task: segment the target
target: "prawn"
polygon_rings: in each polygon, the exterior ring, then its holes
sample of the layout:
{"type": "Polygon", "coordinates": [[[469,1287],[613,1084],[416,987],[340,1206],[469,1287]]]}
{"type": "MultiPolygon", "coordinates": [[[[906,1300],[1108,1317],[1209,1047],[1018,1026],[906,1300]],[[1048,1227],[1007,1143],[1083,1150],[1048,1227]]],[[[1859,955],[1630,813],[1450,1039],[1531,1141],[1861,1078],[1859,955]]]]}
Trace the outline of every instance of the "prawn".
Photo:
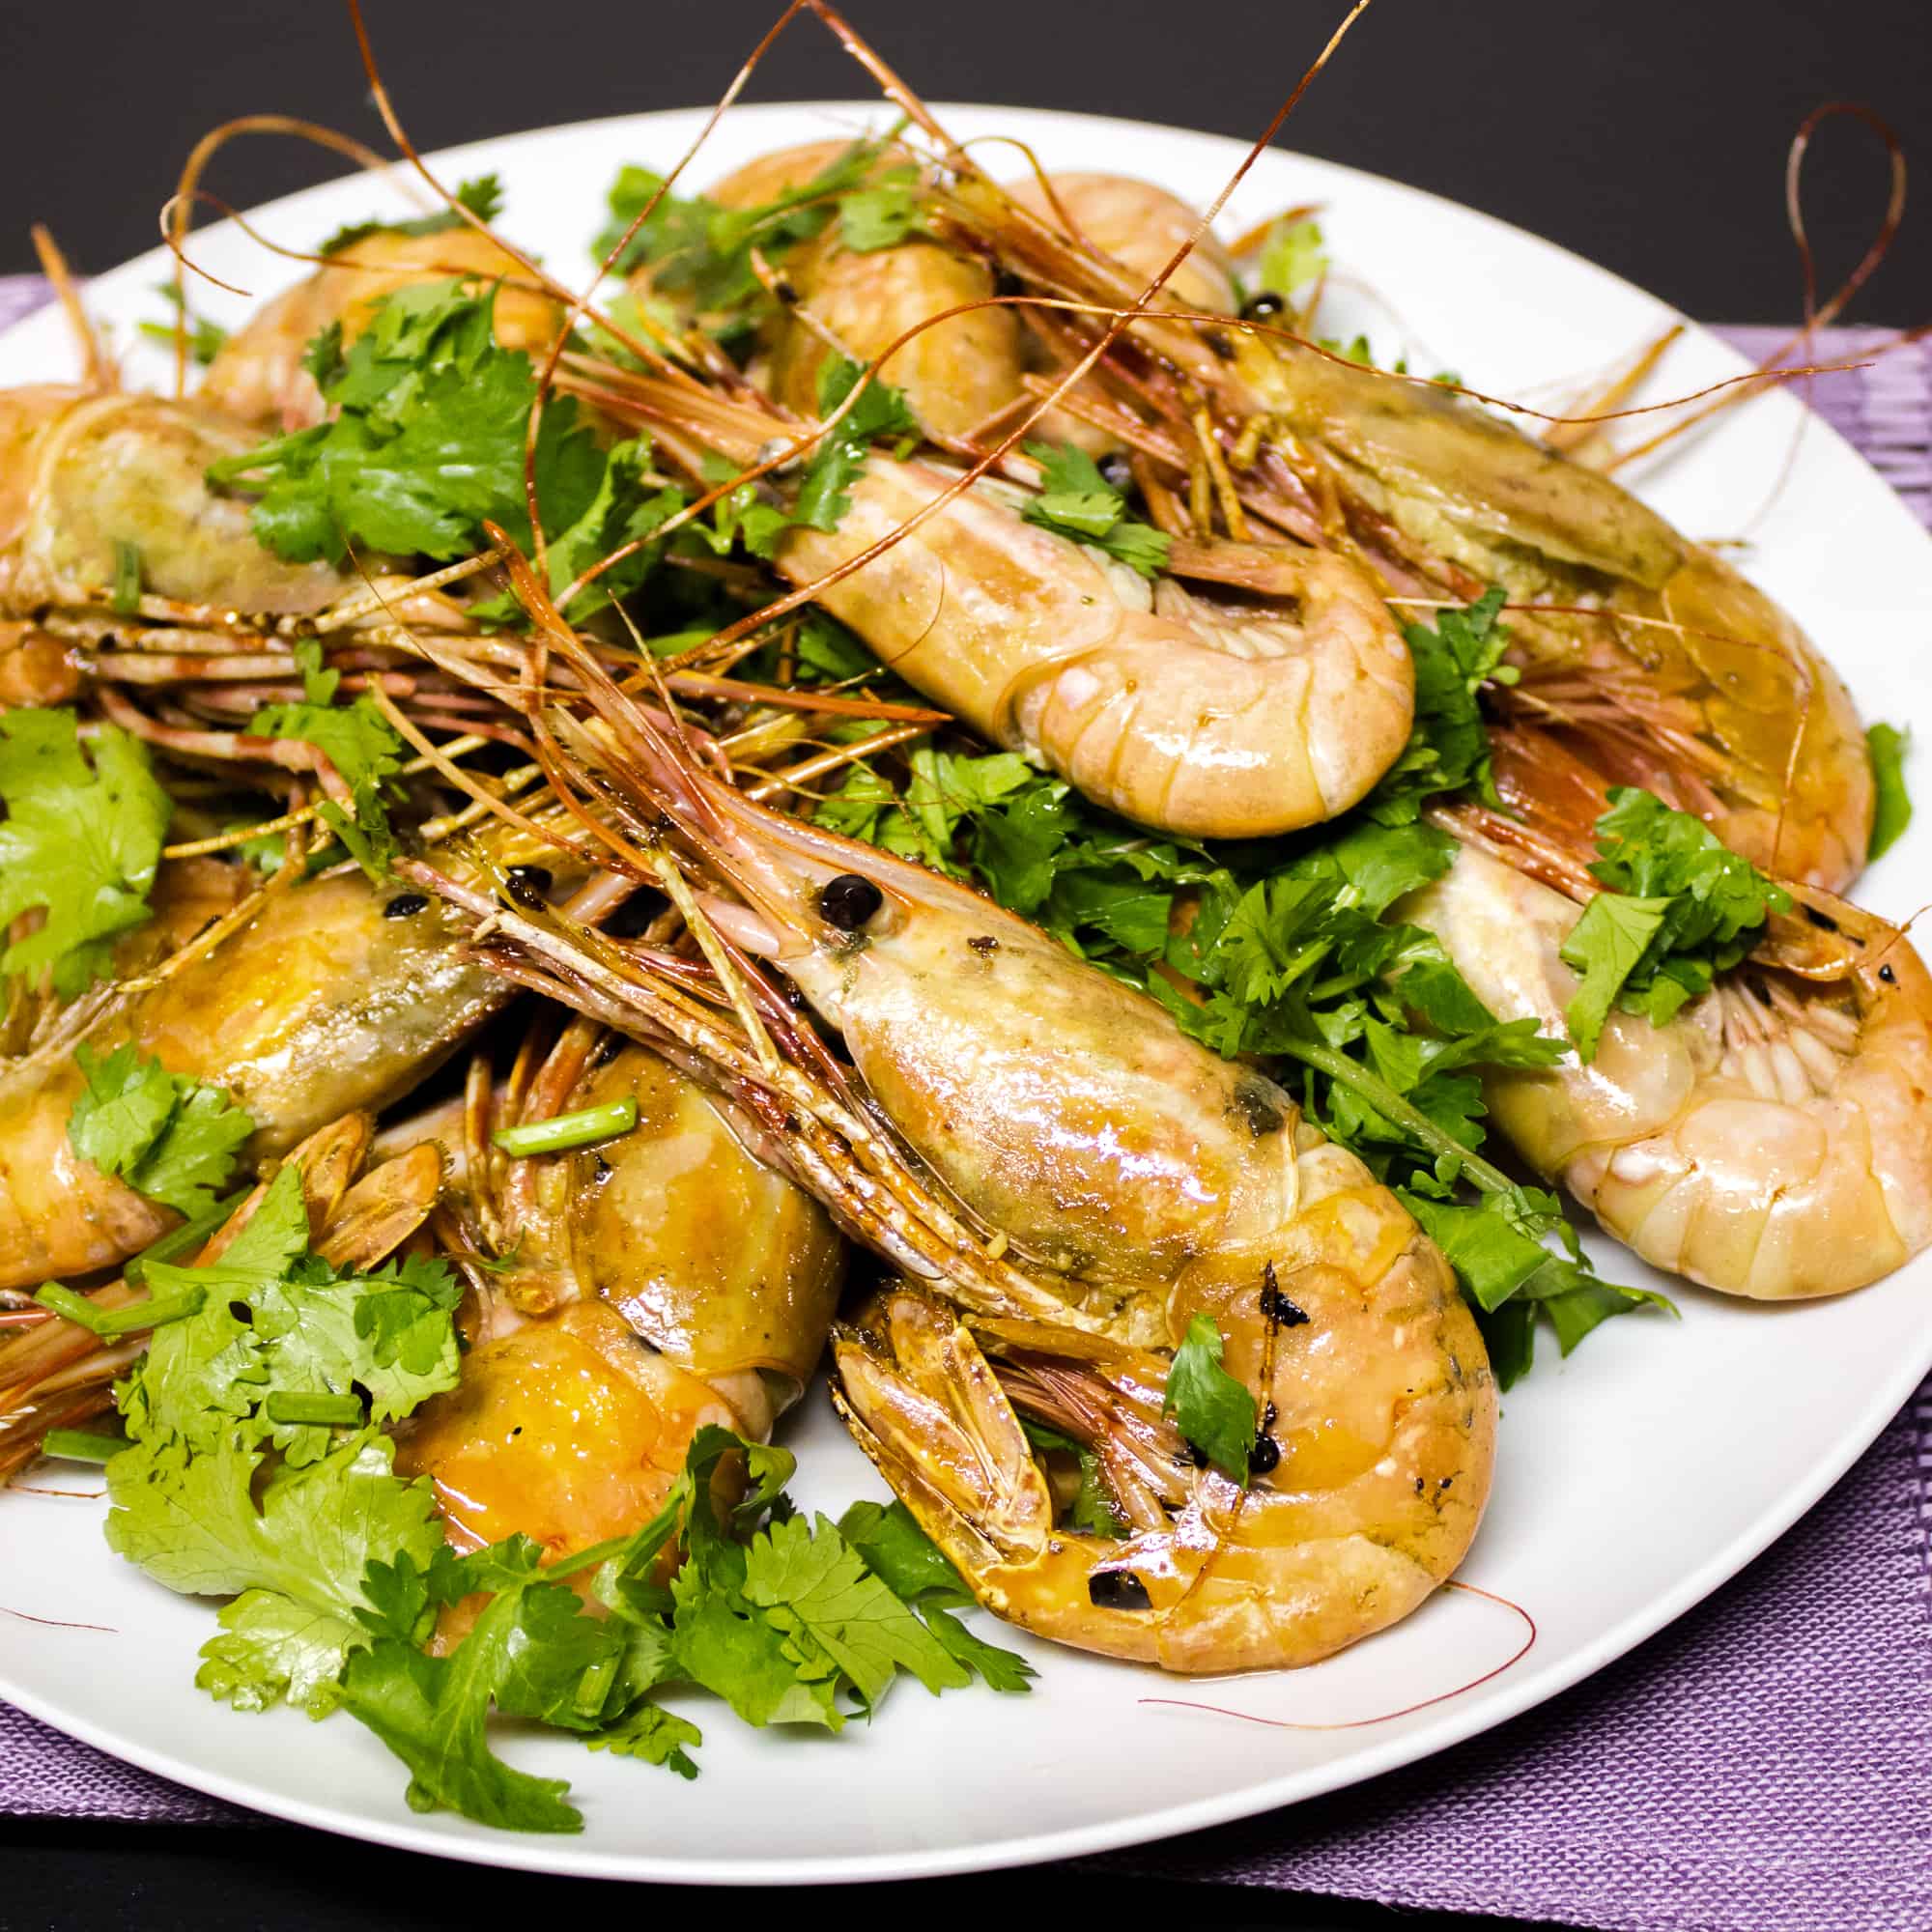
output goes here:
{"type": "MultiPolygon", "coordinates": [[[[928,1491],[912,1473],[951,1458],[960,1425],[987,1470],[1039,1501],[1023,1436],[949,1315],[907,1291],[876,1350],[847,1334],[836,1351],[854,1433],[990,1606],[1056,1639],[1195,1672],[1307,1662],[1398,1620],[1454,1570],[1472,1538],[1490,1482],[1496,1397],[1481,1340],[1440,1253],[1355,1157],[1323,1139],[1275,1083],[1189,1040],[1155,1003],[1077,959],[1038,930],[950,879],[758,806],[684,759],[549,611],[545,635],[594,696],[598,728],[571,728],[576,780],[627,823],[674,839],[719,885],[692,900],[756,1029],[733,1037],[663,976],[672,968],[644,950],[591,946],[563,920],[502,915],[477,948],[498,970],[648,1040],[668,1036],[749,1112],[771,1122],[781,1158],[848,1230],[970,1316],[1048,1326],[1068,1347],[1171,1350],[1207,1315],[1274,1429],[1249,1490],[1207,1470],[1181,1477],[1198,1505],[1160,1551],[1066,1536],[1037,1514],[1021,1539],[986,1494],[928,1491]],[[787,1021],[790,1007],[752,958],[769,959],[845,1046],[863,1096],[787,1021]],[[1151,1574],[1130,1586],[1122,1574],[1145,1559],[1151,1574]]],[[[422,867],[413,874],[473,913],[487,902],[422,867]]],[[[542,594],[520,567],[518,585],[534,610],[542,594]]]]}
{"type": "Polygon", "coordinates": [[[397,1468],[431,1479],[451,1543],[468,1550],[521,1531],[554,1557],[635,1528],[660,1507],[698,1428],[716,1424],[760,1441],[802,1391],[826,1344],[845,1252],[820,1207],[748,1151],[725,1105],[657,1055],[579,1018],[540,1056],[529,1034],[505,1089],[493,1091],[488,1057],[473,1059],[459,1132],[448,1132],[465,1257],[499,1247],[499,1261],[469,1269],[477,1287],[473,1338],[456,1389],[433,1399],[402,1429],[397,1468]],[[492,1146],[489,1129],[622,1097],[639,1102],[638,1126],[592,1148],[511,1160],[492,1146]]]}
{"type": "MultiPolygon", "coordinates": [[[[185,952],[128,992],[111,994],[91,1034],[99,1052],[127,1042],[173,1072],[222,1086],[256,1123],[243,1160],[272,1159],[330,1119],[395,1099],[506,1000],[501,981],[458,952],[461,922],[422,894],[373,889],[359,872],[336,872],[268,894],[213,946],[185,952]]],[[[178,1215],[83,1159],[69,1142],[68,1122],[85,1084],[66,1035],[60,1033],[0,1073],[0,1289],[114,1266],[177,1223],[178,1215]]],[[[478,848],[465,875],[483,879],[538,850],[554,867],[563,859],[520,834],[478,848]]]]}
{"type": "MultiPolygon", "coordinates": [[[[1792,619],[1712,550],[1690,541],[1611,479],[1536,441],[1437,384],[1388,375],[1243,319],[1224,323],[1208,314],[1131,325],[1068,400],[1144,449],[1158,469],[1188,469],[1208,407],[1208,427],[1246,514],[1359,560],[1393,595],[1471,598],[1491,582],[1508,590],[1520,681],[1515,700],[1586,743],[1593,760],[1644,784],[1638,768],[1669,763],[1723,840],[1769,869],[1836,890],[1857,875],[1866,849],[1875,794],[1862,731],[1844,685],[1792,619]]],[[[1111,310],[1140,296],[1142,271],[1100,260],[1090,240],[1067,237],[985,178],[969,173],[939,198],[935,229],[963,247],[971,238],[1024,287],[1111,310]]],[[[1062,309],[1033,326],[1084,345],[1083,325],[1062,309]]]]}
{"type": "MultiPolygon", "coordinates": [[[[1140,823],[1197,837],[1260,837],[1293,830],[1339,813],[1361,798],[1406,746],[1413,711],[1413,665],[1400,632],[1368,577],[1346,559],[1293,545],[1192,545],[1174,560],[1195,587],[1169,574],[1153,584],[1098,551],[1025,520],[1021,493],[989,479],[952,496],[957,473],[936,463],[873,454],[850,486],[850,504],[833,532],[794,526],[778,547],[775,568],[854,630],[898,675],[990,740],[1053,769],[1090,798],[1140,823]]],[[[798,434],[786,418],[691,385],[612,371],[597,387],[602,406],[656,424],[698,469],[704,448],[745,465],[798,434]]]]}
{"type": "MultiPolygon", "coordinates": [[[[1567,1187],[1611,1234],[1651,1264],[1726,1293],[1761,1299],[1809,1298],[1850,1292],[1892,1271],[1932,1241],[1932,1143],[1921,1117],[1932,1083],[1932,978],[1900,930],[1815,887],[1787,881],[1797,910],[1774,918],[1755,954],[1664,1024],[1613,1010],[1592,1060],[1533,1071],[1488,1068],[1483,1091],[1495,1123],[1535,1170],[1567,1187]]],[[[1566,1038],[1565,1011],[1580,981],[1559,953],[1595,884],[1577,856],[1581,829],[1604,805],[1602,783],[1572,768],[1569,790],[1532,819],[1455,806],[1440,816],[1463,842],[1448,872],[1391,911],[1435,934],[1477,995],[1501,1019],[1534,1018],[1548,1037],[1566,1038]]],[[[1529,796],[1519,770],[1504,792],[1520,809],[1529,796]]]]}
{"type": "MultiPolygon", "coordinates": [[[[891,349],[879,378],[901,388],[918,421],[940,441],[965,437],[1017,393],[1021,373],[1021,330],[1012,310],[990,303],[995,276],[983,263],[917,234],[880,248],[857,252],[847,244],[837,213],[818,236],[788,250],[774,282],[781,292],[781,310],[764,330],[763,355],[748,373],[782,405],[800,417],[816,412],[820,371],[835,351],[867,365],[891,349]]],[[[759,207],[806,185],[849,154],[847,144],[832,141],[788,148],[756,158],[707,189],[707,199],[733,211],[759,207]]],[[[648,264],[633,273],[633,290],[655,294],[648,264]]]]}

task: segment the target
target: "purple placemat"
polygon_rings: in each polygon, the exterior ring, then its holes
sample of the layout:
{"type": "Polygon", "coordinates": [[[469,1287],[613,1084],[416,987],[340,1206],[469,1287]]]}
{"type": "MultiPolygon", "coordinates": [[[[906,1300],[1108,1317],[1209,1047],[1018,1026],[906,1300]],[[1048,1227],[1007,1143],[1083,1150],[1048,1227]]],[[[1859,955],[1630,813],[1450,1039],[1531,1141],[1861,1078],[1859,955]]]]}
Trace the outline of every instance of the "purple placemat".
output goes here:
{"type": "MultiPolygon", "coordinates": [[[[1644,1932],[1924,1932],[1932,1923],[1932,1634],[1927,1626],[1932,1490],[1932,1381],[1853,1471],[1774,1549],[1696,1610],[1585,1685],[1500,1729],[1405,1771],[1272,1815],[1100,1861],[1106,1868],[1644,1932]]],[[[0,1704],[0,1813],[162,1822],[250,1823],[255,1817],[125,1766],[0,1704]]],[[[1809,399],[1932,523],[1932,347],[1921,345],[1861,370],[1813,378],[1809,399]]],[[[0,327],[45,298],[34,277],[0,278],[0,327]]],[[[1884,330],[1833,330],[1818,342],[1819,360],[1856,356],[1885,340],[1884,330]]],[[[1738,327],[1721,331],[1748,355],[1764,354],[1780,331],[1738,327]]]]}

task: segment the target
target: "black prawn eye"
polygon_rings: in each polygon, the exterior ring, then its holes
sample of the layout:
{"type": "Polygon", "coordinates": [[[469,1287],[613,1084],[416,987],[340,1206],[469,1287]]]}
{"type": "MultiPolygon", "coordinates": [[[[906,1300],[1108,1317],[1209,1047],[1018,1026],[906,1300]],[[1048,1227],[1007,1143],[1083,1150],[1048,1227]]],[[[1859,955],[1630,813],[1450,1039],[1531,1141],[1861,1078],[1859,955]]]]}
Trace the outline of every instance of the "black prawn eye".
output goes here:
{"type": "Polygon", "coordinates": [[[883,902],[883,893],[873,882],[856,872],[836,876],[824,886],[819,895],[819,908],[823,917],[836,927],[849,933],[858,931],[879,909],[883,902]]]}
{"type": "Polygon", "coordinates": [[[1270,322],[1284,313],[1286,305],[1281,296],[1270,291],[1263,290],[1244,302],[1239,312],[1240,320],[1254,322],[1270,322]]]}

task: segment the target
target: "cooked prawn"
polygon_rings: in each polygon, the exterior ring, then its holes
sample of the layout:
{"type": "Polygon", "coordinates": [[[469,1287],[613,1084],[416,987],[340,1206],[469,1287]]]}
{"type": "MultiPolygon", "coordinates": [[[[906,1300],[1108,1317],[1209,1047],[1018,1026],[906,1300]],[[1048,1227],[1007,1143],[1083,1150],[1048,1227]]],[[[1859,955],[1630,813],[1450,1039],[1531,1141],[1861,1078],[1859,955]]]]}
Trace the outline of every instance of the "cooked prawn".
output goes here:
{"type": "MultiPolygon", "coordinates": [[[[1292,545],[1193,545],[1176,559],[1203,587],[1185,588],[1171,575],[1153,584],[1098,552],[1024,520],[1018,492],[988,480],[932,509],[957,478],[940,465],[874,454],[850,488],[851,502],[834,532],[795,527],[778,549],[777,569],[849,625],[896,673],[994,742],[1049,766],[1095,801],[1139,822],[1197,837],[1259,837],[1296,829],[1343,811],[1365,794],[1406,746],[1412,717],[1413,666],[1400,631],[1367,576],[1347,560],[1292,545]]],[[[606,408],[629,407],[683,440],[747,463],[796,427],[745,404],[645,377],[612,378],[606,408]]]]}
{"type": "MultiPolygon", "coordinates": [[[[1533,1072],[1489,1069],[1483,1091],[1496,1124],[1536,1170],[1566,1186],[1614,1236],[1654,1265],[1734,1294],[1786,1300],[1845,1293],[1883,1277],[1932,1242],[1932,1138],[1923,1116],[1932,1082],[1932,978],[1898,930],[1816,888],[1791,885],[1803,915],[1777,921],[1758,954],[1664,1025],[1612,1011],[1593,1061],[1533,1072]]],[[[1520,867],[1468,843],[1442,879],[1395,908],[1395,915],[1435,932],[1474,991],[1501,1018],[1534,1017],[1551,1037],[1565,1037],[1564,1013],[1579,980],[1558,954],[1579,914],[1575,900],[1520,867]]]]}
{"type": "Polygon", "coordinates": [[[397,1467],[431,1477],[451,1542],[470,1549],[518,1532],[534,1537],[553,1557],[634,1529],[659,1508],[698,1429],[713,1423],[760,1440],[800,1393],[823,1351],[842,1271],[843,1246],[817,1204],[747,1151],[724,1105],[655,1054],[578,1019],[544,1056],[521,1053],[504,1095],[493,1095],[488,1060],[475,1060],[455,1156],[469,1252],[495,1247],[502,1257],[488,1268],[472,1267],[480,1307],[458,1388],[428,1403],[404,1430],[397,1467]],[[639,1101],[638,1126],[594,1148],[511,1160],[491,1146],[488,1128],[506,1115],[532,1121],[627,1096],[639,1101]]]}
{"type": "MultiPolygon", "coordinates": [[[[224,1087],[256,1122],[244,1159],[272,1158],[327,1121],[354,1109],[380,1107],[405,1091],[507,998],[500,980],[458,952],[459,922],[423,895],[375,889],[354,872],[327,876],[264,895],[259,908],[210,949],[184,956],[108,1011],[92,1035],[99,1051],[128,1041],[175,1072],[224,1087]]],[[[0,1072],[0,1288],[115,1265],[176,1223],[176,1214],[81,1158],[68,1140],[68,1122],[84,1080],[64,1037],[0,1072]]],[[[499,840],[472,878],[530,854],[526,838],[514,850],[499,840]]]]}
{"type": "MultiPolygon", "coordinates": [[[[514,976],[649,1038],[668,1033],[774,1130],[784,1160],[846,1227],[979,1316],[1050,1323],[1143,1348],[1174,1348],[1197,1314],[1215,1320],[1236,1371],[1290,1426],[1251,1492],[1204,1477],[1180,1585],[1151,1579],[1150,1615],[1095,1616],[1093,1577],[1120,1567],[1114,1548],[1072,1543],[1041,1524],[1025,1548],[1008,1537],[1006,1572],[988,1566],[1006,1527],[984,1497],[946,1492],[944,1510],[908,1473],[948,1455],[937,1397],[899,1400],[893,1356],[845,1390],[863,1440],[996,1610],[1020,1605],[1018,1573],[1030,1574],[1026,1620],[1060,1639],[1200,1671],[1306,1662],[1401,1618],[1453,1570],[1472,1537],[1490,1479],[1495,1395],[1480,1339],[1440,1254],[1355,1157],[1324,1140],[1275,1083],[1187,1039],[1162,1009],[974,893],[916,866],[762,809],[687,762],[614,685],[592,678],[605,733],[573,732],[584,778],[636,823],[663,827],[731,892],[700,900],[720,943],[772,959],[842,1040],[869,1102],[847,1098],[804,1039],[775,1026],[749,1051],[667,990],[646,953],[586,948],[565,923],[503,916],[482,949],[514,976]]],[[[921,1378],[982,1429],[975,1443],[1004,1468],[1020,1438],[989,1421],[972,1352],[956,1344],[921,1378]]],[[[474,911],[481,901],[425,869],[417,874],[474,911]]],[[[553,618],[551,641],[568,659],[582,652],[553,618]]],[[[774,992],[758,1009],[781,1022],[787,1009],[774,992]]]]}
{"type": "MultiPolygon", "coordinates": [[[[1583,738],[1605,767],[1672,764],[1724,840],[1773,871],[1837,889],[1862,866],[1874,800],[1869,763],[1856,713],[1840,680],[1787,615],[1713,552],[1687,539],[1614,481],[1538,443],[1436,384],[1394,377],[1253,325],[1134,322],[1079,391],[1111,399],[1111,417],[1168,467],[1185,469],[1199,443],[1206,398],[1214,440],[1247,513],[1364,562],[1393,594],[1472,597],[1490,582],[1507,587],[1522,680],[1518,698],[1583,738]]],[[[1026,288],[1116,309],[1139,297],[1146,272],[1100,260],[1090,241],[1067,236],[983,178],[969,175],[943,196],[938,231],[962,243],[972,237],[1026,288]]],[[[1055,310],[1049,324],[1064,335],[1096,327],[1055,310]]]]}

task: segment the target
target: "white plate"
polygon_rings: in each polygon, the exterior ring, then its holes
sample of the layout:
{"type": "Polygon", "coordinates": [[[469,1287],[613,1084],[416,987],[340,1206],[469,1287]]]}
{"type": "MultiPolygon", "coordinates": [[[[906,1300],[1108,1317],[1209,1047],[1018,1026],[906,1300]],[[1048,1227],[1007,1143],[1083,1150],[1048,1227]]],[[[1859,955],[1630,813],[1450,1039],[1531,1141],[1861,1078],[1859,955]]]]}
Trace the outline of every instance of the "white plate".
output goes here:
{"type": "MultiPolygon", "coordinates": [[[[213,1630],[211,1606],[171,1596],[109,1555],[97,1503],[7,1497],[0,1604],[32,1616],[112,1627],[110,1634],[0,1619],[0,1693],[70,1733],[182,1783],[288,1819],[393,1844],[505,1865],[655,1880],[769,1883],[911,1877],[1086,1854],[1255,1813],[1367,1777],[1495,1725],[1596,1671],[1698,1602],[1808,1509],[1878,1434],[1932,1362],[1932,1256],[1836,1303],[1778,1311],[1677,1289],[1682,1324],[1635,1316],[1607,1325],[1567,1365],[1548,1359],[1506,1401],[1496,1492],[1463,1577],[1530,1610],[1539,1634],[1530,1654],[1487,1683],[1411,1715],[1360,1727],[1297,1732],[1148,1700],[1190,1697],[1293,1723],[1331,1724],[1397,1710],[1484,1676],[1518,1649],[1521,1625],[1512,1612],[1468,1595],[1442,1594],[1398,1629],[1315,1669],[1197,1687],[1008,1636],[1040,1670],[1031,1698],[962,1692],[937,1702],[903,1685],[877,1724],[835,1740],[752,1732],[694,1698],[706,1740],[696,1783],[545,1738],[509,1740],[516,1763],[570,1779],[586,1826],[578,1838],[520,1837],[405,1808],[403,1768],[353,1721],[237,1716],[192,1689],[196,1648],[213,1630]]],[[[1671,313],[1635,288],[1526,234],[1408,187],[1283,152],[1264,155],[1227,213],[1227,233],[1294,202],[1321,201],[1331,243],[1418,333],[1417,351],[1492,392],[1516,393],[1607,362],[1657,333],[1671,313]]],[[[1846,443],[1813,422],[1747,564],[1843,670],[1867,716],[1914,720],[1932,742],[1924,655],[1932,614],[1932,541],[1846,443]]],[[[506,227],[574,279],[619,163],[668,164],[700,120],[678,111],[491,140],[437,157],[445,181],[496,168],[509,190],[506,227]]],[[[941,111],[957,133],[1021,135],[1048,165],[1128,170],[1205,201],[1243,152],[1227,138],[1081,115],[961,106],[941,111]]],[[[1744,407],[1643,481],[1646,496],[1694,535],[1733,534],[1757,508],[1801,421],[1796,402],[1775,395],[1744,407]]],[[[752,107],[729,116],[692,182],[777,145],[881,123],[877,107],[850,103],[752,107]]],[[[816,1393],[783,1432],[801,1457],[800,1500],[834,1507],[881,1488],[816,1393]]],[[[384,204],[379,185],[362,178],[290,196],[254,219],[298,247],[384,204]]],[[[0,384],[63,375],[72,363],[58,313],[48,309],[0,338],[0,384]]],[[[1877,911],[1910,914],[1932,859],[1932,811],[1860,888],[1877,911]]],[[[263,297],[296,272],[224,225],[194,237],[196,259],[263,297]]],[[[159,250],[95,281],[89,306],[121,327],[158,313],[159,250]]],[[[1670,355],[1663,393],[1681,393],[1745,366],[1714,339],[1694,332],[1670,355]]],[[[247,305],[202,290],[194,305],[228,323],[247,305]]],[[[1598,1260],[1629,1280],[1645,1271],[1605,1243],[1598,1260]]]]}

